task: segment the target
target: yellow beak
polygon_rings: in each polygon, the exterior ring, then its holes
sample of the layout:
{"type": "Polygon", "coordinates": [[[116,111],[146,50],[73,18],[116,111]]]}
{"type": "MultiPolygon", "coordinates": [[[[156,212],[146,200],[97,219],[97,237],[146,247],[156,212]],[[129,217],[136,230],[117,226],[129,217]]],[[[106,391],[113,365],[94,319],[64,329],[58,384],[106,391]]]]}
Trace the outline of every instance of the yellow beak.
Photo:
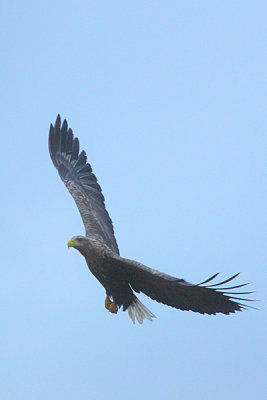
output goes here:
{"type": "Polygon", "coordinates": [[[68,245],[68,249],[69,248],[74,246],[74,240],[72,239],[71,238],[68,242],[67,247],[68,245]]]}

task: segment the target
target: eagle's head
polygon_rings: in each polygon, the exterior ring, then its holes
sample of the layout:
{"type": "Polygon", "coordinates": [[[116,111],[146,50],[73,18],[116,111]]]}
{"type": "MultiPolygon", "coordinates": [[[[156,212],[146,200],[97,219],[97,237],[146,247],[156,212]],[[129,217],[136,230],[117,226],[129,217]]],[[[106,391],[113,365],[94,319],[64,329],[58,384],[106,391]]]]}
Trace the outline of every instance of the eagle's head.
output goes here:
{"type": "Polygon", "coordinates": [[[80,236],[75,236],[68,241],[68,248],[72,247],[78,250],[82,255],[88,259],[94,259],[98,257],[102,257],[103,253],[110,251],[105,244],[104,244],[100,241],[94,238],[91,238],[78,235],[80,236]]]}
{"type": "Polygon", "coordinates": [[[90,244],[90,239],[84,236],[82,236],[78,235],[80,236],[75,236],[68,241],[68,248],[73,247],[78,250],[81,251],[87,248],[90,244]]]}

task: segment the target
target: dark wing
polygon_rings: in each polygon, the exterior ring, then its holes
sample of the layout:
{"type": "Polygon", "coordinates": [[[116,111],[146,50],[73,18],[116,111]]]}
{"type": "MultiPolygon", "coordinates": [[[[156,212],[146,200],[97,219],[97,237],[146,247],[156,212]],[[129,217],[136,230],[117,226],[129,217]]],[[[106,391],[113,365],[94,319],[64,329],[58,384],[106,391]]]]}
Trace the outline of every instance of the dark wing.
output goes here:
{"type": "Polygon", "coordinates": [[[74,138],[72,130],[68,128],[67,120],[64,120],[62,126],[59,114],[53,127],[51,123],[49,135],[49,150],[51,158],[58,171],[61,178],[74,199],[81,215],[86,231],[86,236],[95,238],[108,246],[114,253],[120,254],[115,237],[112,222],[105,207],[104,198],[100,187],[89,163],[87,163],[87,157],[85,151],[79,152],[79,142],[78,138],[74,138]]]}
{"type": "Polygon", "coordinates": [[[149,268],[137,262],[119,257],[113,257],[113,263],[118,269],[120,274],[124,276],[128,281],[130,285],[135,292],[142,292],[151,298],[156,301],[181,310],[189,310],[203,314],[214,314],[219,313],[228,314],[243,310],[251,307],[238,301],[253,301],[235,296],[243,295],[253,293],[251,292],[232,292],[232,290],[245,286],[246,284],[228,287],[221,287],[236,278],[239,274],[237,274],[222,282],[211,285],[205,285],[216,278],[218,274],[213,275],[212,277],[201,283],[196,285],[149,268]]]}

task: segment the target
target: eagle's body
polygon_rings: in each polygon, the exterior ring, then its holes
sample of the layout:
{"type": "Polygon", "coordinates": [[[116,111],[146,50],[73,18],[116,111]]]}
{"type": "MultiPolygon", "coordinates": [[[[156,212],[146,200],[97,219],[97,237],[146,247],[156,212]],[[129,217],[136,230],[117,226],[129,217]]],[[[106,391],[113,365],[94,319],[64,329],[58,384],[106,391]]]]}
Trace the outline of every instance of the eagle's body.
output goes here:
{"type": "Polygon", "coordinates": [[[74,238],[74,242],[81,241],[85,245],[80,246],[76,244],[77,248],[85,258],[89,269],[91,272],[105,288],[107,296],[111,296],[118,307],[122,306],[125,311],[130,305],[135,298],[135,296],[129,285],[129,281],[127,280],[127,276],[124,276],[123,271],[115,266],[114,265],[114,257],[116,260],[116,257],[110,249],[104,244],[96,240],[79,236],[74,238]]]}
{"type": "Polygon", "coordinates": [[[120,257],[117,243],[114,234],[112,222],[106,210],[104,200],[101,189],[94,174],[84,151],[79,152],[79,140],[73,137],[72,129],[68,129],[66,120],[61,124],[60,116],[58,116],[55,125],[50,125],[49,140],[49,150],[51,158],[61,178],[73,197],[80,212],[86,231],[86,236],[75,236],[68,242],[68,246],[76,248],[85,258],[91,272],[105,288],[107,297],[104,305],[111,313],[117,313],[119,308],[123,306],[123,311],[127,310],[134,323],[136,318],[140,324],[145,319],[152,320],[155,316],[137,298],[133,292],[144,293],[154,300],[181,310],[189,310],[203,314],[214,314],[219,313],[228,314],[243,310],[249,306],[235,300],[249,300],[234,296],[251,292],[234,293],[230,290],[244,286],[245,284],[225,288],[221,286],[235,278],[237,274],[221,283],[205,286],[204,285],[214,279],[218,274],[197,285],[192,284],[182,279],[176,278],[145,266],[138,262],[120,257]]]}

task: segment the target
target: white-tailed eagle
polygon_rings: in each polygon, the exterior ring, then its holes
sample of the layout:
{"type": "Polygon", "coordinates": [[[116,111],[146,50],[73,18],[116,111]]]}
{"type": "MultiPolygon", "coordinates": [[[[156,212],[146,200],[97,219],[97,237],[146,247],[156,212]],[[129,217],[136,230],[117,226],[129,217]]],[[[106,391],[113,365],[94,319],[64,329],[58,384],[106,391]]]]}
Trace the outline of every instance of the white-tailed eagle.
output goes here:
{"type": "Polygon", "coordinates": [[[198,313],[211,315],[219,313],[228,314],[248,308],[242,301],[250,300],[238,297],[252,292],[232,292],[232,290],[245,286],[246,283],[228,287],[222,287],[236,278],[237,274],[219,283],[211,284],[218,274],[214,275],[200,284],[192,284],[183,279],[176,278],[148,267],[138,262],[120,257],[117,243],[114,234],[113,224],[105,207],[104,196],[90,165],[87,161],[86,152],[79,150],[79,140],[75,138],[65,119],[62,124],[59,114],[53,127],[51,123],[49,135],[49,150],[51,158],[61,178],[74,199],[84,223],[86,236],[76,236],[69,240],[68,247],[74,247],[83,255],[91,272],[104,287],[106,292],[105,307],[112,313],[116,314],[121,306],[125,312],[127,310],[134,324],[136,319],[141,325],[144,319],[152,320],[156,316],[144,306],[138,299],[135,294],[141,292],[160,303],[182,310],[190,310],[198,313]]]}

